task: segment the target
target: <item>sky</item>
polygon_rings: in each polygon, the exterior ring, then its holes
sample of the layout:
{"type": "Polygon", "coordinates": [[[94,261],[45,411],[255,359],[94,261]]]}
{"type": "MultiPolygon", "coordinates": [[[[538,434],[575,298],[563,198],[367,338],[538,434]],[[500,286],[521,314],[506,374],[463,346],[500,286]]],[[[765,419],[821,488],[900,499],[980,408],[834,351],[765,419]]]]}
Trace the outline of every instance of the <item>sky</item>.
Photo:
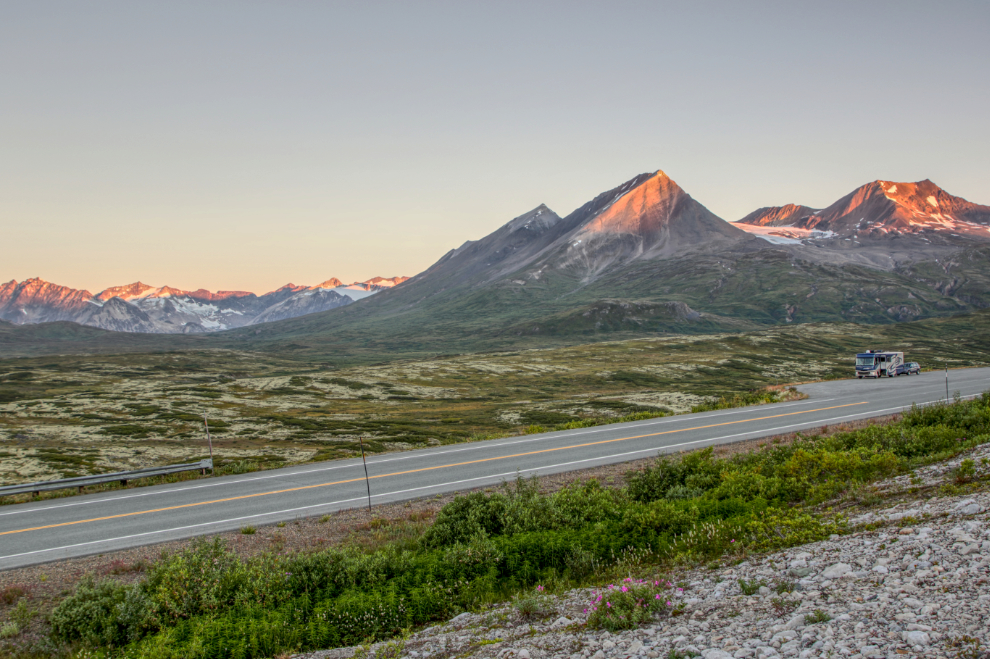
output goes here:
{"type": "Polygon", "coordinates": [[[480,238],[543,202],[562,215],[640,173],[662,169],[700,202],[727,221],[760,207],[794,202],[821,208],[871,180],[912,181],[929,178],[952,194],[990,205],[990,2],[707,2],[539,2],[222,2],[38,2],[0,3],[0,281],[36,277],[93,292],[134,281],[190,289],[268,291],[283,285],[415,274],[467,240],[480,238]]]}

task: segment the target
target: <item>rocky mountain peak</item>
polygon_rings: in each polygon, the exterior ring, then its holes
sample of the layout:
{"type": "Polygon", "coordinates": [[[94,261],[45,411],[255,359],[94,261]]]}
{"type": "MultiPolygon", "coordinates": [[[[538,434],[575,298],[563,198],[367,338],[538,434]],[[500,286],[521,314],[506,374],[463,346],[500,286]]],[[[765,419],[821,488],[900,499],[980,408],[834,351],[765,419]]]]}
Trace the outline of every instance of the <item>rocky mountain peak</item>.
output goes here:
{"type": "Polygon", "coordinates": [[[540,234],[556,225],[561,219],[557,214],[544,204],[540,204],[539,206],[524,214],[515,218],[506,224],[505,228],[509,234],[519,231],[526,231],[534,235],[540,234]]]}
{"type": "Polygon", "coordinates": [[[675,214],[678,202],[687,195],[680,186],[666,175],[661,169],[650,177],[627,190],[621,191],[611,203],[582,229],[582,233],[615,233],[645,236],[659,233],[675,214]]]}
{"type": "Polygon", "coordinates": [[[154,288],[139,281],[132,284],[107,288],[96,296],[98,300],[105,301],[117,297],[123,300],[129,300],[141,297],[149,291],[155,290],[154,288]]]}
{"type": "Polygon", "coordinates": [[[310,288],[309,290],[324,289],[332,289],[341,286],[343,286],[343,282],[337,278],[333,277],[317,285],[310,288]]]}

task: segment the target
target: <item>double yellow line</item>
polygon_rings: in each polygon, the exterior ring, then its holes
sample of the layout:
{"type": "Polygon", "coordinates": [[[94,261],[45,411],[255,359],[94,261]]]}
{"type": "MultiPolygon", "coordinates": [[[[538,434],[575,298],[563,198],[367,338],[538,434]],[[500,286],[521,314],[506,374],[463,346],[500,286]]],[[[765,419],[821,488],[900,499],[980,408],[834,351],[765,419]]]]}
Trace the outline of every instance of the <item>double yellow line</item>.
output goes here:
{"type": "MultiPolygon", "coordinates": [[[[544,449],[526,452],[408,470],[372,476],[371,480],[416,473],[528,456],[650,437],[738,424],[830,410],[865,404],[867,402],[859,402],[809,410],[779,414],[761,417],[658,432],[560,447],[544,449]]],[[[360,482],[364,478],[355,478],[226,498],[126,513],[1,532],[0,536],[122,518],[240,500],[355,482],[360,482]]]]}

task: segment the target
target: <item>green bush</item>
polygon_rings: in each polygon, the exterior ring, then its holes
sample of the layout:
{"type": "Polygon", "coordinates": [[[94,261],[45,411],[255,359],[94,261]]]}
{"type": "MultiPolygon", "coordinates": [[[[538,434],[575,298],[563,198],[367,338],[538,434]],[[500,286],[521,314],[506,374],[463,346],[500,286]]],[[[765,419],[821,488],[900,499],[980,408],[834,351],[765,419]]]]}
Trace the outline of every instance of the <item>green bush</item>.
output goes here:
{"type": "Polygon", "coordinates": [[[92,646],[120,646],[136,640],[157,627],[155,605],[139,585],[125,585],[109,580],[95,581],[91,578],[85,578],[77,587],[75,592],[59,604],[51,613],[50,621],[54,637],[66,641],[79,641],[92,646]]]}

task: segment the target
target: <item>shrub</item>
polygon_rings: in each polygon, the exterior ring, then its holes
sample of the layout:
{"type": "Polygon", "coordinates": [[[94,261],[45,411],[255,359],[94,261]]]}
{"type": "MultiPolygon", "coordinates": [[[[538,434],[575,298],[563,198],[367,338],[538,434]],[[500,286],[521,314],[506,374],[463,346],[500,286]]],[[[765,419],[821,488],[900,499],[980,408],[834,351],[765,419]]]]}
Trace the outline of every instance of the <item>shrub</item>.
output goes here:
{"type": "Polygon", "coordinates": [[[28,591],[24,587],[17,585],[12,585],[0,589],[0,602],[6,605],[13,605],[17,600],[26,595],[28,591]]]}
{"type": "Polygon", "coordinates": [[[88,578],[80,582],[74,594],[62,601],[53,611],[50,617],[53,634],[56,638],[66,641],[79,641],[92,646],[120,646],[137,639],[156,627],[155,606],[138,585],[125,585],[109,580],[98,581],[88,578]]]}
{"type": "Polygon", "coordinates": [[[804,615],[804,620],[805,624],[810,625],[831,621],[831,616],[822,610],[816,609],[814,612],[804,615]]]}
{"type": "Polygon", "coordinates": [[[589,627],[604,629],[611,632],[634,628],[653,619],[659,614],[668,613],[674,608],[673,602],[668,599],[667,586],[666,582],[635,580],[628,578],[618,584],[612,584],[594,594],[590,603],[584,612],[590,612],[587,623],[589,627]]]}
{"type": "Polygon", "coordinates": [[[757,594],[760,588],[766,586],[765,581],[752,581],[748,582],[743,579],[739,579],[738,583],[743,594],[747,596],[751,596],[757,594]]]}

